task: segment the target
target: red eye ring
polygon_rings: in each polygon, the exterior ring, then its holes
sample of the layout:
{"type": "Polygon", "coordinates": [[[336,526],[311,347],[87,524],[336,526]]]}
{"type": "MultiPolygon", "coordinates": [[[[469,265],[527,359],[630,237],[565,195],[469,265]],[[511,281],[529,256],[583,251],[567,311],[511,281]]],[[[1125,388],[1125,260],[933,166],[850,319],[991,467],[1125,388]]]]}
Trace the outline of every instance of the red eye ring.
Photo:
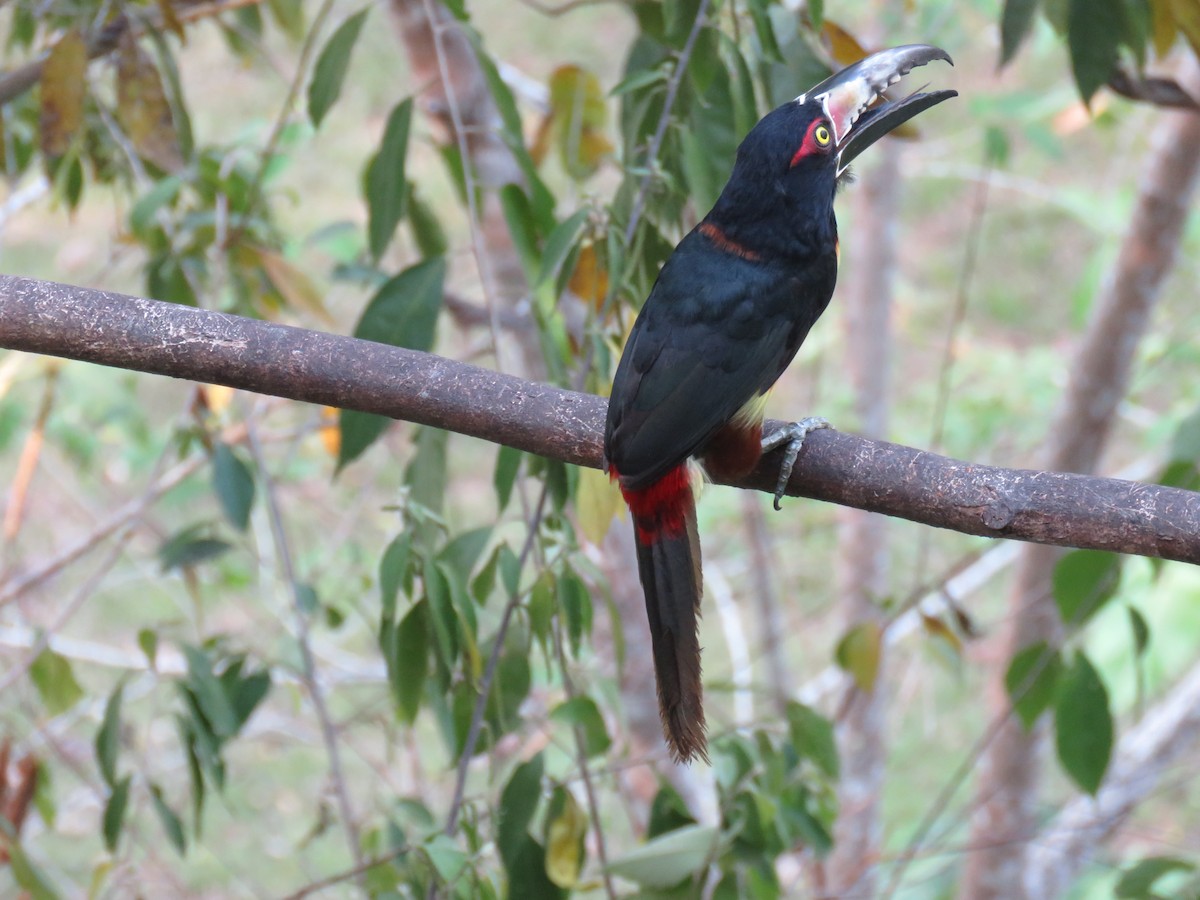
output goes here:
{"type": "Polygon", "coordinates": [[[804,138],[790,162],[790,166],[794,167],[805,157],[819,154],[823,155],[828,153],[832,147],[832,132],[827,120],[819,118],[815,120],[809,125],[804,138]]]}

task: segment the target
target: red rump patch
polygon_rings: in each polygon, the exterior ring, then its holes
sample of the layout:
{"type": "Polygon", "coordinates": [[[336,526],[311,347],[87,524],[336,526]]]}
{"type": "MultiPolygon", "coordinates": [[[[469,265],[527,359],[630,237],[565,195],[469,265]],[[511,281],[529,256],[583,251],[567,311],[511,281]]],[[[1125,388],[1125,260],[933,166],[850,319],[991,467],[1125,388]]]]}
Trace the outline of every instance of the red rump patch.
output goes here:
{"type": "MultiPolygon", "coordinates": [[[[644,488],[633,490],[620,486],[623,496],[632,513],[639,543],[646,544],[652,543],[661,536],[677,536],[684,531],[687,512],[694,503],[690,482],[688,466],[686,461],[670,471],[656,482],[644,488]]],[[[619,474],[615,468],[610,468],[610,477],[618,480],[619,474]]]]}

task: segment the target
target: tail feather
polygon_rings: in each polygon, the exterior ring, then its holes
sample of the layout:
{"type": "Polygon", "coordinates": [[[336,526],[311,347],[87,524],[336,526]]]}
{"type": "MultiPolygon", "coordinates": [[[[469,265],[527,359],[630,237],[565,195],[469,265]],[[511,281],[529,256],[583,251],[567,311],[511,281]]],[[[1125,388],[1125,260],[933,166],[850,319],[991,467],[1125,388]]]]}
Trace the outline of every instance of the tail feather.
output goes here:
{"type": "Polygon", "coordinates": [[[661,718],[667,743],[676,761],[687,762],[699,757],[708,761],[701,677],[701,650],[697,633],[702,591],[701,562],[694,496],[688,481],[686,467],[681,467],[637,497],[637,492],[627,492],[637,534],[637,554],[650,628],[661,718]],[[655,502],[648,502],[651,493],[655,502]]]}

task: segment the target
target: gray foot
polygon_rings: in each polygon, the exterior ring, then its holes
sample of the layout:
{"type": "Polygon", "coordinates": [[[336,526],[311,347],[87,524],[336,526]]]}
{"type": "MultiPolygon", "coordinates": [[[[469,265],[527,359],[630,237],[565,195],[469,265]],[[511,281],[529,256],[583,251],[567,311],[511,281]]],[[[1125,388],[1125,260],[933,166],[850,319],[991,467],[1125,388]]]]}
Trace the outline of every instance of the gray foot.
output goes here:
{"type": "Polygon", "coordinates": [[[812,431],[832,427],[826,419],[819,417],[807,417],[799,421],[791,423],[762,438],[762,452],[766,453],[782,445],[786,445],[775,492],[774,508],[781,511],[781,504],[793,467],[807,435],[812,431]]]}

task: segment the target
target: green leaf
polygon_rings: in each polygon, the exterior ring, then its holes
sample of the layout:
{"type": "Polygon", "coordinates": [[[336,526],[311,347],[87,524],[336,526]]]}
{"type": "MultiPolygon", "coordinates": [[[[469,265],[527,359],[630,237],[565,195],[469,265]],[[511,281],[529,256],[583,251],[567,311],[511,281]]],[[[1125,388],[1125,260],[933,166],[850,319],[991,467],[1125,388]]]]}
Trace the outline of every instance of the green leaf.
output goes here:
{"type": "Polygon", "coordinates": [[[380,149],[368,164],[365,179],[366,198],[368,206],[368,243],[372,258],[378,262],[390,242],[397,226],[407,211],[408,183],[405,172],[406,159],[414,100],[410,97],[396,105],[389,116],[385,129],[380,149]]]}
{"type": "Polygon", "coordinates": [[[1114,889],[1114,896],[1123,900],[1147,900],[1156,896],[1153,890],[1156,882],[1165,875],[1172,872],[1190,872],[1195,870],[1196,866],[1193,862],[1176,857],[1156,856],[1141,860],[1123,872],[1114,889]]]}
{"type": "Polygon", "coordinates": [[[591,214],[589,208],[582,208],[560,224],[547,236],[541,258],[537,276],[534,286],[540,286],[553,281],[578,239],[591,214]]]}
{"type": "Polygon", "coordinates": [[[312,616],[318,609],[320,605],[318,596],[315,589],[311,584],[305,583],[296,583],[294,590],[295,602],[300,612],[306,616],[312,616]]]}
{"type": "Polygon", "coordinates": [[[1026,647],[1015,654],[1010,663],[1005,676],[1005,686],[1014,709],[1026,730],[1031,730],[1037,719],[1054,701],[1063,666],[1059,651],[1040,641],[1026,647]]]}
{"type": "Polygon", "coordinates": [[[532,682],[528,651],[511,635],[499,662],[486,705],[486,716],[494,738],[514,730],[520,723],[520,707],[528,695],[532,682]]]}
{"type": "Polygon", "coordinates": [[[239,730],[243,727],[258,706],[270,690],[271,684],[271,676],[268,669],[260,669],[243,678],[238,678],[235,683],[226,689],[234,708],[239,730]]]}
{"type": "Polygon", "coordinates": [[[1135,657],[1139,658],[1144,655],[1148,647],[1151,635],[1149,626],[1145,619],[1137,608],[1129,605],[1126,609],[1128,615],[1133,638],[1135,657]]]}
{"type": "Polygon", "coordinates": [[[1073,665],[1063,673],[1057,700],[1055,717],[1057,752],[1064,769],[1082,790],[1095,795],[1102,781],[1110,759],[1114,740],[1114,727],[1105,686],[1086,655],[1081,652],[1076,654],[1073,665]]]}
{"type": "Polygon", "coordinates": [[[501,446],[497,455],[495,471],[493,477],[493,483],[498,501],[498,512],[503,512],[508,505],[523,456],[522,451],[506,446],[501,446]]]}
{"type": "Polygon", "coordinates": [[[713,825],[694,825],[673,830],[655,839],[611,862],[608,868],[612,873],[632,881],[644,888],[655,889],[670,888],[702,871],[706,864],[717,857],[720,846],[720,831],[713,825]]]}
{"type": "Polygon", "coordinates": [[[38,655],[30,667],[30,677],[47,712],[53,716],[59,715],[74,707],[84,697],[84,692],[75,677],[70,662],[64,657],[47,648],[38,655]]]}
{"type": "Polygon", "coordinates": [[[103,816],[102,828],[105,845],[109,853],[115,853],[119,839],[127,807],[132,776],[127,776],[113,786],[108,799],[103,816]]]}
{"type": "Polygon", "coordinates": [[[452,838],[447,835],[439,833],[428,839],[423,846],[424,853],[442,881],[448,884],[456,880],[466,866],[468,859],[466,853],[461,850],[452,838]]]}
{"type": "Polygon", "coordinates": [[[406,269],[382,285],[368,304],[355,329],[354,337],[419,351],[429,351],[433,346],[438,315],[441,309],[446,268],[444,259],[440,257],[423,261],[406,269]]]}
{"type": "Polygon", "coordinates": [[[786,711],[791,739],[797,753],[801,756],[810,759],[823,772],[831,778],[837,778],[840,769],[838,752],[832,722],[810,707],[795,701],[789,701],[786,711]]]}
{"type": "Polygon", "coordinates": [[[192,645],[184,644],[183,649],[187,663],[188,673],[184,682],[192,692],[200,709],[216,737],[223,739],[233,736],[239,728],[238,717],[221,683],[213,672],[212,661],[206,652],[192,645]]]}
{"type": "Polygon", "coordinates": [[[483,526],[460,533],[450,540],[438,554],[438,559],[446,564],[449,571],[465,584],[490,540],[492,530],[491,526],[483,526]]]}
{"type": "Polygon", "coordinates": [[[268,5],[272,15],[283,30],[292,40],[301,40],[305,33],[305,22],[301,0],[268,0],[268,5]]]}
{"type": "Polygon", "coordinates": [[[435,565],[427,565],[424,572],[425,597],[427,601],[439,658],[447,670],[453,669],[459,653],[458,626],[458,616],[453,604],[450,587],[440,569],[435,565]]]}
{"type": "Polygon", "coordinates": [[[166,573],[176,569],[193,567],[221,556],[232,548],[228,542],[219,539],[197,536],[204,525],[187,528],[168,539],[158,550],[157,554],[162,572],[166,573]]]}
{"type": "Polygon", "coordinates": [[[1055,567],[1052,583],[1054,596],[1062,622],[1069,627],[1080,627],[1090,619],[1103,605],[1115,595],[1120,577],[1121,557],[1117,554],[1109,551],[1091,550],[1074,550],[1064,556],[1055,567]]]}
{"type": "Polygon", "coordinates": [[[341,409],[339,413],[339,429],[340,435],[339,448],[338,471],[357,458],[382,435],[393,422],[391,418],[385,416],[353,410],[341,409]]]}
{"type": "Polygon", "coordinates": [[[9,862],[14,882],[26,892],[31,900],[59,900],[59,896],[41,871],[27,856],[19,842],[6,842],[6,849],[9,855],[9,862]]]}
{"type": "Polygon", "coordinates": [[[1038,0],[1005,0],[1001,18],[1001,50],[1000,67],[1007,65],[1014,56],[1031,29],[1035,12],[1038,7],[1038,0]]]}
{"type": "Polygon", "coordinates": [[[540,256],[538,248],[539,236],[535,219],[529,199],[521,188],[515,184],[507,184],[502,187],[499,193],[503,213],[518,257],[527,276],[535,286],[540,256]]]}
{"type": "Polygon", "coordinates": [[[696,823],[686,803],[678,791],[670,783],[663,782],[651,805],[646,833],[647,840],[696,823]]]}
{"type": "Polygon", "coordinates": [[[106,705],[101,727],[98,731],[95,740],[95,751],[100,772],[105,782],[111,787],[115,787],[117,776],[117,764],[120,748],[121,726],[120,717],[124,683],[120,682],[109,697],[106,705]]]}
{"type": "Polygon", "coordinates": [[[573,654],[578,657],[583,638],[591,632],[593,612],[590,592],[577,574],[568,569],[558,578],[558,602],[566,622],[573,654]]]}
{"type": "Polygon", "coordinates": [[[1096,91],[1108,82],[1116,68],[1120,46],[1125,28],[1122,0],[1070,0],[1067,27],[1067,40],[1070,51],[1073,71],[1080,94],[1085,104],[1089,104],[1096,91]]]}
{"type": "Polygon", "coordinates": [[[156,667],[157,652],[159,639],[157,631],[147,628],[143,628],[138,631],[137,640],[139,646],[146,658],[149,666],[153,671],[156,667]]]}
{"type": "MultiPolygon", "coordinates": [[[[409,487],[411,504],[436,514],[441,514],[446,493],[449,433],[432,427],[422,427],[415,436],[416,452],[405,471],[404,483],[409,487]]],[[[428,550],[436,546],[441,536],[437,521],[426,516],[414,531],[414,542],[428,550]]]]}
{"type": "Polygon", "coordinates": [[[448,242],[445,232],[432,208],[424,199],[418,186],[410,182],[407,194],[407,216],[412,235],[422,258],[426,259],[444,255],[448,249],[448,242]]]}
{"type": "Polygon", "coordinates": [[[387,655],[388,672],[393,693],[402,722],[411,725],[419,712],[423,687],[428,672],[429,638],[430,626],[427,603],[423,600],[411,607],[392,632],[392,652],[387,655]]]}
{"type": "Polygon", "coordinates": [[[313,76],[308,89],[308,107],[309,117],[315,128],[319,126],[325,115],[340,95],[354,46],[358,38],[370,8],[366,7],[343,22],[336,30],[322,49],[313,70],[313,76]]]}
{"type": "Polygon", "coordinates": [[[555,900],[568,897],[568,893],[549,880],[546,870],[546,851],[542,844],[531,836],[526,835],[517,848],[508,871],[508,898],[537,898],[537,900],[555,900]]]}
{"type": "MultiPolygon", "coordinates": [[[[354,337],[425,352],[431,349],[435,338],[437,318],[442,304],[445,263],[441,257],[419,263],[403,271],[380,287],[366,308],[355,330],[354,337]]],[[[337,467],[339,471],[350,462],[358,458],[384,431],[391,421],[387,417],[342,409],[340,416],[341,440],[337,467]]]]}
{"type": "Polygon", "coordinates": [[[186,851],[186,838],[180,817],[172,810],[163,797],[161,788],[156,784],[151,784],[150,789],[153,806],[168,839],[178,854],[184,855],[186,851]]]}
{"type": "Polygon", "coordinates": [[[1200,460],[1200,410],[1196,410],[1188,416],[1184,418],[1177,428],[1172,438],[1170,457],[1171,462],[1186,462],[1194,464],[1200,460]]]}
{"type": "Polygon", "coordinates": [[[839,643],[835,652],[835,658],[839,666],[851,675],[859,689],[869,693],[873,690],[878,673],[880,658],[882,650],[882,631],[877,621],[869,620],[860,623],[849,630],[839,643]]]}
{"type": "Polygon", "coordinates": [[[579,729],[583,742],[583,750],[589,758],[605,753],[612,744],[602,715],[594,700],[590,696],[580,695],[562,703],[552,711],[550,718],[579,729]]]}
{"type": "MultiPolygon", "coordinates": [[[[771,62],[783,62],[780,50],[768,12],[768,0],[749,0],[747,6],[749,10],[763,58],[771,62]]],[[[820,29],[820,22],[814,22],[814,29],[820,29]]],[[[808,5],[811,17],[812,2],[808,5]]]]}
{"type": "Polygon", "coordinates": [[[543,752],[539,752],[527,762],[520,765],[514,770],[501,795],[498,811],[497,838],[497,848],[506,869],[511,873],[522,845],[528,837],[528,829],[541,799],[541,784],[544,768],[543,752]]]}
{"type": "Polygon", "coordinates": [[[379,581],[381,597],[382,614],[385,619],[390,620],[395,616],[398,595],[402,586],[411,583],[411,538],[406,531],[395,537],[388,545],[381,560],[379,570],[379,581]]]}
{"type": "Polygon", "coordinates": [[[485,564],[481,567],[479,572],[473,580],[470,588],[471,594],[477,603],[481,605],[485,604],[495,586],[501,547],[497,546],[485,564]]]}
{"type": "Polygon", "coordinates": [[[217,442],[214,448],[213,459],[213,487],[226,517],[233,526],[242,531],[247,529],[255,495],[255,481],[250,469],[224,442],[217,442]]]}

